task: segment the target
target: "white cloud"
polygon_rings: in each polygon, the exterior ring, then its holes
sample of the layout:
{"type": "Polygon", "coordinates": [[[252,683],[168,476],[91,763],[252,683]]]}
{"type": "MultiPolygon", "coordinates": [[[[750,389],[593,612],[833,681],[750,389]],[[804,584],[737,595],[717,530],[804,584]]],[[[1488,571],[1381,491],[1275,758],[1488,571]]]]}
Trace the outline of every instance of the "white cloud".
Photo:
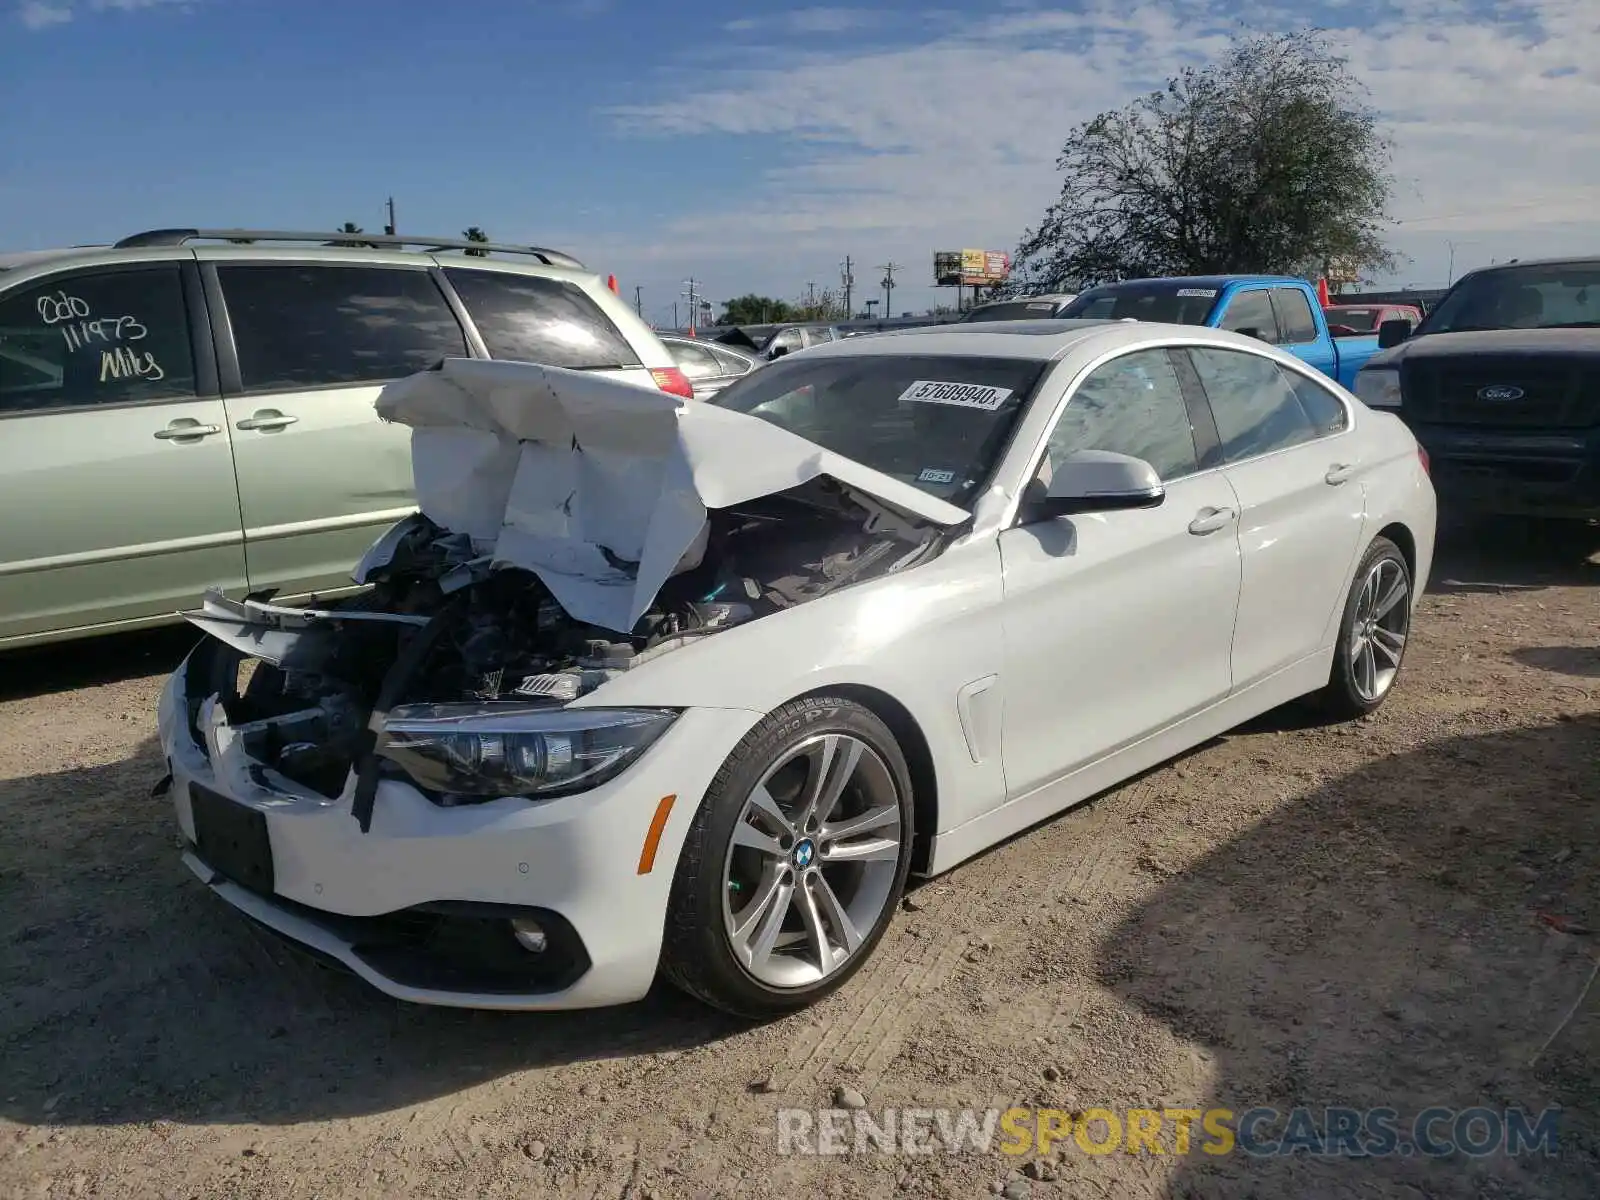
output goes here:
{"type": "MultiPolygon", "coordinates": [[[[706,72],[699,90],[610,112],[620,128],[637,136],[686,139],[748,135],[782,147],[784,161],[741,192],[723,191],[719,203],[670,221],[628,257],[667,266],[720,260],[719,273],[760,275],[750,283],[794,290],[807,271],[816,273],[849,251],[870,261],[905,260],[919,277],[930,272],[933,249],[960,246],[1012,247],[1059,189],[1053,161],[1069,126],[1156,86],[1177,69],[1215,54],[1242,22],[1254,30],[1291,30],[1310,24],[1310,11],[1173,0],[1101,1],[1078,11],[1015,8],[979,19],[932,12],[904,18],[897,47],[865,44],[847,34],[805,53],[786,52],[780,65],[706,72]],[[771,264],[775,241],[794,264],[796,282],[783,284],[787,264],[771,264]]],[[[1393,246],[1413,259],[1406,281],[1442,282],[1451,241],[1457,270],[1474,261],[1600,247],[1600,13],[1593,0],[1528,0],[1515,10],[1449,0],[1423,0],[1401,11],[1350,3],[1317,14],[1343,46],[1392,130],[1396,146],[1393,246]]],[[[896,301],[927,303],[906,288],[896,301]]]]}
{"type": "Polygon", "coordinates": [[[16,15],[18,21],[26,28],[32,30],[39,30],[72,21],[73,15],[70,5],[50,3],[45,0],[28,0],[18,8],[16,15]]]}
{"type": "MultiPolygon", "coordinates": [[[[72,21],[80,7],[71,0],[26,0],[16,8],[16,19],[29,30],[40,30],[72,21]]],[[[94,12],[113,11],[130,12],[157,7],[174,8],[184,11],[190,10],[198,0],[89,0],[87,8],[94,12]]]]}

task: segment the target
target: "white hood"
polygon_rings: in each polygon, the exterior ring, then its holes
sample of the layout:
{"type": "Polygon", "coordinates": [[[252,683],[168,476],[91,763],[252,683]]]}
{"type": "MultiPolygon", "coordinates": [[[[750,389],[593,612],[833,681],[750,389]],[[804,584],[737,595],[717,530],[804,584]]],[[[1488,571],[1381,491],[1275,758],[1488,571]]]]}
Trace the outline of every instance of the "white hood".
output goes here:
{"type": "MultiPolygon", "coordinates": [[[[623,632],[630,631],[705,531],[707,509],[725,508],[827,476],[904,514],[946,527],[968,520],[968,512],[757,418],[588,373],[515,362],[449,359],[441,367],[386,386],[375,405],[380,417],[413,427],[412,459],[419,506],[425,515],[450,532],[467,534],[496,564],[533,570],[574,619],[623,632]]],[[[391,538],[372,549],[355,575],[359,583],[393,551],[391,538]]]]}

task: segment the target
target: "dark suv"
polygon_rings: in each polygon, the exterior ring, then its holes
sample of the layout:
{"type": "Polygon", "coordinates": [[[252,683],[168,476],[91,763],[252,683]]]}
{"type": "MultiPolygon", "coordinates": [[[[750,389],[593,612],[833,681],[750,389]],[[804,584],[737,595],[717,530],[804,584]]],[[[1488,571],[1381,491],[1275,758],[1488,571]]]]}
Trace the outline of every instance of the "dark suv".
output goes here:
{"type": "Polygon", "coordinates": [[[1354,390],[1369,406],[1397,411],[1429,454],[1441,507],[1459,512],[1589,519],[1600,518],[1600,257],[1509,263],[1473,271],[1453,286],[1413,332],[1405,321],[1385,322],[1379,329],[1380,350],[1357,376],[1354,390]]]}

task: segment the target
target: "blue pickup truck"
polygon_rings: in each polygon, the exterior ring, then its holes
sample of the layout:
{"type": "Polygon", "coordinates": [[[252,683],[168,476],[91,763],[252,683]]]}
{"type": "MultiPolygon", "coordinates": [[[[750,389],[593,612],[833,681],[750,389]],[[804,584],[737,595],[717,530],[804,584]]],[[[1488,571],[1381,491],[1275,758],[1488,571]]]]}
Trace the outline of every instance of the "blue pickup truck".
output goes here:
{"type": "Polygon", "coordinates": [[[1095,287],[1081,293],[1057,316],[1067,319],[1126,319],[1213,327],[1249,334],[1293,354],[1349,389],[1361,367],[1379,350],[1376,336],[1332,337],[1313,286],[1294,277],[1230,275],[1129,280],[1095,287]]]}

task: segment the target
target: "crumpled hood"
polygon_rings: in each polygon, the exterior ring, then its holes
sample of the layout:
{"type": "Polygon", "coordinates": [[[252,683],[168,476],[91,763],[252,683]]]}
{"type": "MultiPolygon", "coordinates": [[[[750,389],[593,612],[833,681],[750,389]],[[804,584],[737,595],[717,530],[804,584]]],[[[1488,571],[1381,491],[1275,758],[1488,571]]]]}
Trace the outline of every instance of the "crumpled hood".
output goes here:
{"type": "MultiPolygon", "coordinates": [[[[968,512],[757,418],[584,372],[517,362],[447,359],[439,368],[396,381],[385,388],[375,404],[381,418],[413,427],[413,471],[419,507],[437,525],[468,536],[495,564],[533,570],[572,618],[621,632],[630,631],[706,529],[707,512],[789,489],[823,474],[905,516],[943,527],[967,521],[968,512]]],[[[361,582],[393,552],[392,538],[370,550],[354,577],[361,582]]]]}

